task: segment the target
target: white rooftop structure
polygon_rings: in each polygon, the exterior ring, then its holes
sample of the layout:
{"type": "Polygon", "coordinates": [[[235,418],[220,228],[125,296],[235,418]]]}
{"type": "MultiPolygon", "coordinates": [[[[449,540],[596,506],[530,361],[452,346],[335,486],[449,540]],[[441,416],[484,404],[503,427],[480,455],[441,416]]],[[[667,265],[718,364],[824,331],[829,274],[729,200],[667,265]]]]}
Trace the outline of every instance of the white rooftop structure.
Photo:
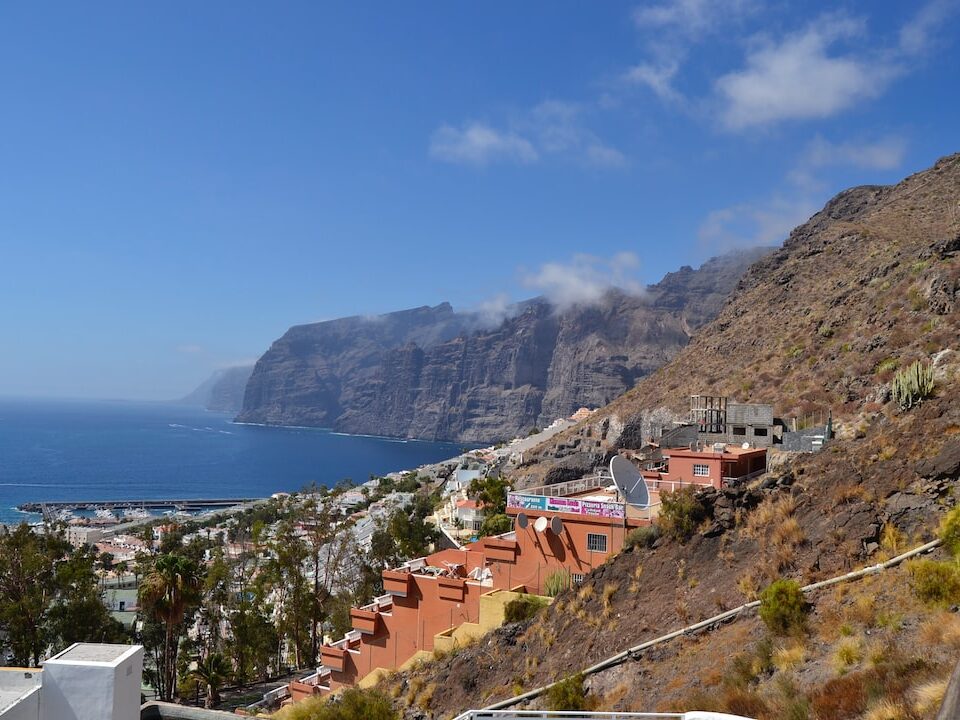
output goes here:
{"type": "Polygon", "coordinates": [[[87,643],[76,643],[43,663],[42,670],[5,668],[0,671],[0,717],[4,720],[133,720],[140,715],[140,691],[144,649],[140,646],[87,643]]]}

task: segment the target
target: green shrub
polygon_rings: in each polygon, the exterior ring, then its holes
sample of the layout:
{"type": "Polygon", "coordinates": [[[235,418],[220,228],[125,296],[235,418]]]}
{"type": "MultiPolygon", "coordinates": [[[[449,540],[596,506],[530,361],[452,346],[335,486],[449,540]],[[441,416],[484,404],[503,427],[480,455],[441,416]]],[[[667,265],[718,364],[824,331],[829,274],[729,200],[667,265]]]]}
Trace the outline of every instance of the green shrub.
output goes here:
{"type": "Polygon", "coordinates": [[[592,704],[588,699],[583,683],[584,677],[582,673],[578,673],[555,684],[548,689],[546,695],[546,708],[551,711],[566,711],[589,710],[592,704]]]}
{"type": "Polygon", "coordinates": [[[939,536],[943,543],[945,548],[949,551],[952,556],[957,557],[960,553],[960,506],[957,506],[946,515],[941,523],[939,531],[939,536]]]}
{"type": "Polygon", "coordinates": [[[539,596],[531,595],[524,595],[507,603],[504,608],[505,622],[524,622],[532,618],[541,610],[547,606],[547,601],[539,596]]]}
{"type": "Polygon", "coordinates": [[[559,570],[550,574],[546,579],[544,585],[544,590],[545,594],[551,597],[555,597],[562,591],[571,587],[572,581],[572,577],[569,571],[563,570],[559,570]]]}
{"type": "Polygon", "coordinates": [[[697,496],[697,489],[691,486],[687,486],[672,492],[666,492],[661,495],[661,506],[658,521],[665,533],[682,542],[690,538],[699,524],[706,518],[707,513],[706,509],[697,496]]]}
{"type": "Polygon", "coordinates": [[[810,608],[797,582],[789,579],[780,579],[772,583],[760,593],[760,617],[772,633],[782,636],[801,633],[805,628],[807,615],[810,608]]]}
{"type": "Polygon", "coordinates": [[[650,548],[661,535],[661,528],[657,525],[650,525],[637,528],[627,534],[625,542],[626,547],[633,548],[639,547],[642,548],[650,548]]]}
{"type": "Polygon", "coordinates": [[[911,577],[911,586],[916,596],[925,603],[932,605],[948,605],[960,601],[960,572],[954,564],[925,559],[910,562],[908,567],[911,577]]]}
{"type": "Polygon", "coordinates": [[[893,399],[902,410],[908,410],[917,405],[932,395],[934,385],[932,367],[917,361],[908,367],[896,373],[891,386],[893,399]]]}

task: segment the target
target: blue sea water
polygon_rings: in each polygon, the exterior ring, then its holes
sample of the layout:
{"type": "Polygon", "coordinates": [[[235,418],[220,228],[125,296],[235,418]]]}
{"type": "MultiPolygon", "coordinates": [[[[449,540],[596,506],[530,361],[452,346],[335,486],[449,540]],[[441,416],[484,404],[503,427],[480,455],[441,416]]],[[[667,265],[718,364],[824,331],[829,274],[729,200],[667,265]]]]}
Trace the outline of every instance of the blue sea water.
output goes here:
{"type": "Polygon", "coordinates": [[[127,402],[0,399],[0,522],[16,522],[25,518],[14,509],[18,504],[31,501],[52,501],[220,497],[262,497],[280,491],[295,491],[312,482],[329,485],[348,478],[361,483],[371,475],[407,469],[458,455],[460,444],[399,440],[338,434],[324,429],[267,427],[232,424],[232,416],[184,406],[127,402]]]}

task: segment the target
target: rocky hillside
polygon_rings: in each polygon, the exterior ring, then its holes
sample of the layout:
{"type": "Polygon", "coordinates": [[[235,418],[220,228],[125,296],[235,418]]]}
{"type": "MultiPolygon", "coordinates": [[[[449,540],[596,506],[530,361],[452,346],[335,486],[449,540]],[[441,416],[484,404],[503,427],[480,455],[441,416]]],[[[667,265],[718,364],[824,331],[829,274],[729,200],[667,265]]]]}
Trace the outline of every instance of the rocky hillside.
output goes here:
{"type": "Polygon", "coordinates": [[[892,187],[863,186],[840,193],[807,222],[794,230],[781,248],[753,264],[740,280],[729,302],[671,363],[630,390],[584,424],[556,438],[540,452],[542,462],[529,468],[531,476],[540,476],[561,456],[569,455],[571,446],[592,452],[597,463],[623,431],[661,407],[685,418],[691,394],[723,394],[742,401],[773,403],[777,415],[788,419],[831,410],[843,429],[855,427],[865,415],[877,412],[889,398],[889,382],[895,370],[918,358],[940,365],[951,361],[960,329],[957,310],[960,305],[960,156],[952,156],[892,187]]]}
{"type": "Polygon", "coordinates": [[[201,406],[210,411],[235,413],[241,410],[246,385],[253,370],[253,366],[236,366],[215,371],[208,379],[180,401],[184,404],[201,406]]]}
{"type": "Polygon", "coordinates": [[[509,438],[586,406],[602,406],[671,359],[703,324],[715,316],[747,265],[768,251],[756,250],[713,259],[697,270],[687,267],[668,275],[639,298],[613,289],[598,303],[559,311],[541,298],[518,305],[507,319],[492,325],[478,314],[454,312],[449,304],[414,309],[371,318],[353,317],[292,328],[260,358],[248,383],[239,421],[329,427],[345,432],[444,440],[485,441],[509,438]]]}
{"type": "MultiPolygon", "coordinates": [[[[701,495],[706,518],[688,541],[665,535],[648,547],[641,544],[609,561],[531,623],[506,626],[471,646],[391,679],[384,688],[409,718],[444,718],[561,679],[602,658],[753,599],[770,582],[785,576],[809,583],[877,562],[933,538],[940,520],[960,495],[960,327],[960,156],[953,156],[893,187],[858,188],[841,194],[791,236],[782,249],[752,267],[720,314],[671,362],[566,437],[543,448],[535,466],[557,466],[558,449],[575,441],[612,443],[625,422],[663,404],[682,411],[691,392],[714,392],[773,402],[784,415],[822,404],[833,406],[840,420],[840,437],[820,453],[777,457],[777,469],[751,487],[701,495]],[[917,358],[934,365],[935,395],[914,409],[902,410],[889,398],[892,371],[917,358]]],[[[812,609],[804,631],[776,637],[753,614],[658,647],[586,680],[590,700],[601,709],[615,711],[714,709],[763,719],[830,720],[845,718],[933,719],[950,672],[960,656],[960,619],[946,609],[960,597],[960,579],[952,562],[937,565],[943,581],[923,585],[920,565],[906,565],[885,574],[811,595],[812,609]]]]}

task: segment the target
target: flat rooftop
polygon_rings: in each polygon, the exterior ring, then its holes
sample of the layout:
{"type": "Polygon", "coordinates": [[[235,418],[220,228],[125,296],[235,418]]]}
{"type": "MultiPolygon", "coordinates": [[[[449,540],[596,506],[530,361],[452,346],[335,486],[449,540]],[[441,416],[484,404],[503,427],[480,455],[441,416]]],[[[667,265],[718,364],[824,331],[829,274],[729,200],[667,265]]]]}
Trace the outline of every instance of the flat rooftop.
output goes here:
{"type": "Polygon", "coordinates": [[[0,715],[22,698],[34,691],[40,684],[40,671],[35,669],[17,668],[0,668],[0,715]]]}
{"type": "Polygon", "coordinates": [[[77,643],[45,662],[57,662],[84,663],[88,662],[107,663],[115,663],[129,653],[135,646],[123,644],[77,643]]]}

